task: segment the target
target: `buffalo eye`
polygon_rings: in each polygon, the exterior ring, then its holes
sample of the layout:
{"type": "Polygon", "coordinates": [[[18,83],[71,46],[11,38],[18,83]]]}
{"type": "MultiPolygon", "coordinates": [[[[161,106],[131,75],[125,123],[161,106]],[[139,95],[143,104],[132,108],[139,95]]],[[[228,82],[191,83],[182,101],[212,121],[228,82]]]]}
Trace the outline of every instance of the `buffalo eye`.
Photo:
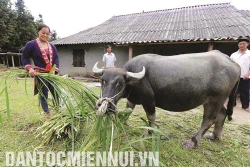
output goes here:
{"type": "Polygon", "coordinates": [[[102,80],[102,84],[105,85],[106,83],[106,81],[104,80],[102,80]]]}
{"type": "Polygon", "coordinates": [[[124,85],[124,83],[122,82],[120,82],[116,84],[116,87],[119,87],[124,85]]]}

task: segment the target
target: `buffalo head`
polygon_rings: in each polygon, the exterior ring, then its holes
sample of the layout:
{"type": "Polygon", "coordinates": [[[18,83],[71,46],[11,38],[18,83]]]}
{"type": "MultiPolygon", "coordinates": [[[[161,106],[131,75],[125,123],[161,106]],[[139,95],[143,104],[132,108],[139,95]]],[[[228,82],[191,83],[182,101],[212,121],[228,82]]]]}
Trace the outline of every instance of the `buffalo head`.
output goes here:
{"type": "Polygon", "coordinates": [[[104,114],[106,111],[111,112],[115,112],[116,110],[116,105],[119,99],[120,99],[125,96],[126,90],[126,86],[132,82],[135,81],[139,80],[143,78],[145,74],[145,68],[143,65],[142,71],[137,73],[132,73],[120,68],[113,68],[99,69],[97,66],[98,62],[94,65],[93,69],[93,73],[101,75],[101,96],[99,100],[97,101],[96,105],[96,109],[97,111],[104,107],[105,108],[103,112],[104,114]],[[105,103],[104,105],[102,104],[105,103]]]}

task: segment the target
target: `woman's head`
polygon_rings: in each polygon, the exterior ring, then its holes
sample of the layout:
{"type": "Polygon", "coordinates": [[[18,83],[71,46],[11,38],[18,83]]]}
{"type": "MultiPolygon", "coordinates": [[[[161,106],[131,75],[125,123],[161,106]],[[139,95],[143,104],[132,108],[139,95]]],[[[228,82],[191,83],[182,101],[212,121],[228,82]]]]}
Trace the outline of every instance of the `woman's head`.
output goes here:
{"type": "Polygon", "coordinates": [[[49,39],[50,33],[50,29],[47,25],[43,24],[40,24],[37,29],[38,36],[39,40],[43,42],[47,42],[49,39]]]}

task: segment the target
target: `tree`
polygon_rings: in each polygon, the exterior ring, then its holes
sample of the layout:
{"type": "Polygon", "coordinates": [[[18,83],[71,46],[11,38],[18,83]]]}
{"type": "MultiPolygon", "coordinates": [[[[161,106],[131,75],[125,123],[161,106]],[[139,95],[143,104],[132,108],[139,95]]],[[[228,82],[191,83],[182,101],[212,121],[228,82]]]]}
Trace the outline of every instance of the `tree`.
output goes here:
{"type": "MultiPolygon", "coordinates": [[[[27,10],[23,0],[18,0],[15,4],[14,9],[13,10],[13,5],[10,0],[0,0],[0,52],[8,52],[6,51],[18,52],[22,48],[25,46],[26,42],[36,38],[37,36],[37,29],[38,25],[44,23],[43,19],[42,14],[39,14],[39,18],[35,21],[33,16],[31,15],[30,11],[27,10]]],[[[55,30],[51,31],[51,36],[50,41],[58,39],[57,34],[55,30]]]]}
{"type": "Polygon", "coordinates": [[[43,18],[42,14],[40,14],[37,16],[40,18],[35,21],[39,24],[44,24],[43,18]]]}
{"type": "Polygon", "coordinates": [[[15,41],[14,43],[13,39],[15,36],[15,32],[17,16],[15,12],[11,9],[11,4],[10,0],[0,0],[0,51],[3,52],[8,48],[11,46],[15,46],[15,41]]]}
{"type": "Polygon", "coordinates": [[[57,34],[58,33],[54,30],[52,30],[51,35],[49,41],[53,41],[57,39],[58,39],[57,34]]]}
{"type": "Polygon", "coordinates": [[[37,25],[35,21],[34,22],[34,17],[32,16],[30,12],[25,9],[24,1],[22,0],[17,0],[16,4],[17,20],[17,25],[16,29],[17,33],[16,36],[16,49],[20,49],[24,46],[26,42],[35,38],[36,38],[37,34],[36,29],[37,25]]]}

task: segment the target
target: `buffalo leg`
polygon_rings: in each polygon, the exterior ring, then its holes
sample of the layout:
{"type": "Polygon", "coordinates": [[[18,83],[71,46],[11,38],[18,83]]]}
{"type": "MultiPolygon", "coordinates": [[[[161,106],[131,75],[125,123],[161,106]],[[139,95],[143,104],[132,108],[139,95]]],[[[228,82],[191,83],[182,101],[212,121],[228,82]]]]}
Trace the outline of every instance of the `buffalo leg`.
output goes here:
{"type": "Polygon", "coordinates": [[[223,105],[224,100],[218,99],[214,99],[214,101],[204,104],[204,112],[203,119],[201,127],[196,135],[189,140],[184,143],[183,144],[184,147],[189,148],[193,148],[197,147],[199,142],[201,138],[210,127],[215,123],[218,113],[221,109],[223,105]]]}
{"type": "MultiPolygon", "coordinates": [[[[147,116],[149,123],[150,127],[154,127],[155,126],[154,122],[155,123],[156,116],[155,111],[155,107],[154,103],[150,102],[142,104],[147,116]]],[[[145,136],[150,135],[152,133],[149,129],[145,134],[145,136]]]]}
{"type": "Polygon", "coordinates": [[[135,108],[135,104],[131,102],[128,100],[127,99],[127,103],[126,108],[131,108],[133,110],[135,108]]]}
{"type": "Polygon", "coordinates": [[[204,135],[205,138],[212,139],[212,140],[215,139],[220,139],[220,138],[222,134],[222,129],[227,115],[227,111],[225,107],[223,106],[220,111],[216,118],[214,130],[213,132],[207,135],[204,135]]]}

